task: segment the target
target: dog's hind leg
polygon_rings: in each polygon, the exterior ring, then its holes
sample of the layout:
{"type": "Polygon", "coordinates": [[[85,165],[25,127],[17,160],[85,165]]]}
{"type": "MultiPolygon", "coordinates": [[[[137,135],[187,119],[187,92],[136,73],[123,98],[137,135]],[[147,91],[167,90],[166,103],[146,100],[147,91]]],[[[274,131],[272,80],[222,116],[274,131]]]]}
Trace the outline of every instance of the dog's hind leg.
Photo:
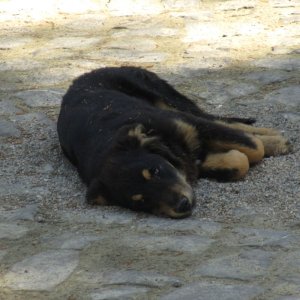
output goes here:
{"type": "Polygon", "coordinates": [[[193,148],[198,148],[202,151],[211,152],[226,152],[230,150],[237,150],[247,156],[250,164],[256,163],[263,159],[264,155],[264,146],[262,141],[258,138],[251,134],[246,133],[240,130],[231,128],[215,122],[185,114],[180,114],[180,120],[175,120],[175,124],[177,125],[177,131],[180,131],[188,144],[201,145],[193,148]]]}
{"type": "Polygon", "coordinates": [[[289,153],[292,149],[291,145],[288,140],[281,135],[278,131],[272,128],[257,127],[251,126],[245,124],[237,123],[233,123],[217,122],[225,126],[234,129],[242,130],[244,132],[249,133],[253,135],[257,138],[261,140],[264,146],[265,150],[265,156],[274,156],[281,155],[289,153]]]}

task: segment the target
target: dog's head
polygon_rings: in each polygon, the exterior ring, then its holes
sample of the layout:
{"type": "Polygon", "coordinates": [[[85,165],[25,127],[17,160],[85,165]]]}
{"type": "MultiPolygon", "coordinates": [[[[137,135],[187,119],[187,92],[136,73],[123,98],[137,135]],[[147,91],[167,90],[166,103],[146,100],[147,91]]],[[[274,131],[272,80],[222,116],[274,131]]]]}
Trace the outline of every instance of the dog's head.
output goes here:
{"type": "Polygon", "coordinates": [[[194,204],[194,198],[191,186],[187,181],[184,173],[180,168],[180,162],[164,144],[160,142],[158,138],[154,136],[148,136],[141,125],[130,125],[123,128],[119,131],[117,142],[108,155],[99,176],[90,184],[87,196],[89,203],[100,204],[114,204],[136,210],[166,215],[175,218],[182,218],[190,215],[194,204]]]}

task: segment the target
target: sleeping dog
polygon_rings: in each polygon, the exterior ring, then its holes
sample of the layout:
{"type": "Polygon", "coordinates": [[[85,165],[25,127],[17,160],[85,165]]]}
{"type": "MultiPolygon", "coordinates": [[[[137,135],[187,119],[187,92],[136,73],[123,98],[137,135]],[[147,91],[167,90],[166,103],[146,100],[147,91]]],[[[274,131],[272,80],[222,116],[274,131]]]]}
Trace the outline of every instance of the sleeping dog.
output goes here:
{"type": "Polygon", "coordinates": [[[247,173],[250,166],[262,160],[264,156],[282,155],[289,152],[289,143],[276,130],[251,126],[253,119],[230,118],[215,116],[204,112],[194,103],[152,72],[137,67],[100,68],[77,78],[64,95],[58,120],[58,132],[60,144],[64,154],[77,169],[80,176],[87,186],[87,200],[89,204],[108,205],[117,205],[131,209],[165,215],[175,218],[182,218],[190,215],[195,204],[195,200],[191,184],[202,176],[224,181],[242,179],[247,173]]]}

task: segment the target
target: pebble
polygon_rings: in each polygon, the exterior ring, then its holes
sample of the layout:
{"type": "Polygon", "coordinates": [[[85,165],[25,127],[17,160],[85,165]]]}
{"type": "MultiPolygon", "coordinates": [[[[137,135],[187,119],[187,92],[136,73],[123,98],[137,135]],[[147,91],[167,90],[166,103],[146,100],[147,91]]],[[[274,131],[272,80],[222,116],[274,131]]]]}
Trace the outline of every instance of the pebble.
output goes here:
{"type": "Polygon", "coordinates": [[[13,265],[11,269],[4,276],[4,286],[16,290],[51,290],[68,278],[77,266],[79,261],[78,252],[70,250],[47,250],[49,251],[42,252],[26,258],[23,260],[13,265]]]}

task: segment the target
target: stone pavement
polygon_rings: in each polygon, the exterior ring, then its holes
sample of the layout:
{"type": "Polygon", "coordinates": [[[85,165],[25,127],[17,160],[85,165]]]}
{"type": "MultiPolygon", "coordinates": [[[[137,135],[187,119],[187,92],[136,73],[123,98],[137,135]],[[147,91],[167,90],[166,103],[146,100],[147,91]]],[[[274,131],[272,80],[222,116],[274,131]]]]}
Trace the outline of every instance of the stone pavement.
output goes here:
{"type": "Polygon", "coordinates": [[[1,178],[0,203],[0,299],[66,299],[70,300],[131,299],[232,299],[236,300],[259,299],[293,300],[300,299],[300,144],[299,140],[300,116],[300,9],[298,0],[207,0],[199,1],[187,0],[145,1],[122,0],[74,2],[71,8],[66,1],[48,0],[32,6],[30,2],[0,1],[0,138],[1,178]],[[294,152],[285,156],[268,158],[252,169],[244,181],[225,184],[201,179],[195,188],[198,202],[193,216],[183,220],[160,218],[112,207],[88,207],[84,201],[85,188],[74,170],[62,155],[58,143],[55,126],[61,98],[72,79],[82,73],[100,67],[122,65],[142,66],[158,73],[208,111],[226,115],[255,116],[258,124],[278,128],[290,139],[294,146],[294,152]]]}

